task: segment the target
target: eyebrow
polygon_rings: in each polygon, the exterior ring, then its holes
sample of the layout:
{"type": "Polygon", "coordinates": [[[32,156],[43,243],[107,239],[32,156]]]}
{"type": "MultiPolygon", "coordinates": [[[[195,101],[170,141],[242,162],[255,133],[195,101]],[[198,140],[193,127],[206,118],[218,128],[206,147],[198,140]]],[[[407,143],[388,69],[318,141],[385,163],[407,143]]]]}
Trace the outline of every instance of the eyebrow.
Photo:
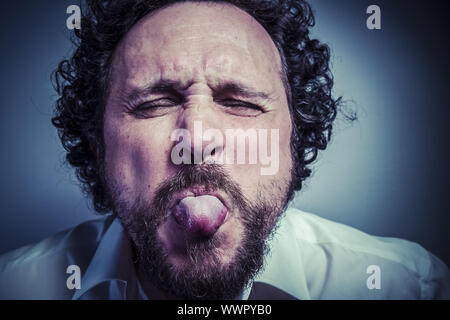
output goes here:
{"type": "Polygon", "coordinates": [[[248,98],[255,98],[267,101],[273,100],[270,94],[260,91],[245,84],[238,81],[233,80],[231,81],[227,81],[219,85],[212,90],[218,93],[222,93],[227,92],[241,97],[248,98]]]}
{"type": "MultiPolygon", "coordinates": [[[[129,93],[125,93],[125,100],[132,103],[138,101],[144,97],[153,94],[169,92],[180,96],[180,91],[186,90],[193,84],[193,80],[185,85],[179,81],[166,79],[160,79],[141,88],[134,88],[129,93]]],[[[219,95],[225,93],[229,93],[240,97],[252,99],[253,98],[260,99],[264,101],[269,101],[273,100],[271,95],[258,90],[239,81],[235,80],[228,80],[222,82],[215,86],[210,86],[214,93],[214,95],[219,95]]]]}
{"type": "Polygon", "coordinates": [[[170,92],[176,93],[181,90],[183,90],[183,87],[179,81],[168,80],[166,79],[162,79],[155,82],[149,84],[144,87],[132,89],[129,93],[125,93],[125,100],[128,102],[133,102],[137,101],[146,96],[157,93],[170,92]]]}

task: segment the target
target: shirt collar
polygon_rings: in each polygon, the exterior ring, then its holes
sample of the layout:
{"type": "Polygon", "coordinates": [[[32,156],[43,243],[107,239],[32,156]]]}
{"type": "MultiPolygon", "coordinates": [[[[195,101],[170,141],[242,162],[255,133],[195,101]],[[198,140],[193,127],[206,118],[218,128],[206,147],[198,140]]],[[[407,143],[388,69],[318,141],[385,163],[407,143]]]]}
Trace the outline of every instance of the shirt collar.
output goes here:
{"type": "Polygon", "coordinates": [[[299,214],[296,212],[293,213],[288,209],[282,217],[268,244],[270,250],[266,256],[262,271],[255,277],[254,282],[259,282],[267,284],[287,293],[297,299],[310,299],[309,291],[307,285],[307,281],[303,267],[303,263],[296,237],[296,229],[295,225],[290,218],[291,214],[299,214]]]}
{"type": "Polygon", "coordinates": [[[72,299],[145,299],[147,298],[138,281],[135,271],[130,239],[124,230],[119,218],[115,218],[102,238],[92,259],[81,280],[82,288],[76,291],[72,299]]]}

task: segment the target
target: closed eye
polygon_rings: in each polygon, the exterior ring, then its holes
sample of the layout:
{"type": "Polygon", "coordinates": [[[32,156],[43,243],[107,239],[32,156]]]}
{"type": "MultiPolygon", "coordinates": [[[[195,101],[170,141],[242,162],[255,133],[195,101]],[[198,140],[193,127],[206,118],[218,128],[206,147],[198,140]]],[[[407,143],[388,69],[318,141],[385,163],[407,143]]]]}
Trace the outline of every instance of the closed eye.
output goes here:
{"type": "Polygon", "coordinates": [[[132,108],[128,112],[139,118],[149,118],[162,116],[167,114],[171,112],[174,107],[179,106],[179,103],[173,99],[164,97],[150,101],[147,101],[136,106],[132,108]]]}
{"type": "Polygon", "coordinates": [[[264,109],[258,105],[244,101],[240,100],[232,99],[216,99],[215,101],[219,104],[225,108],[228,113],[239,116],[256,116],[264,112],[264,109]]]}

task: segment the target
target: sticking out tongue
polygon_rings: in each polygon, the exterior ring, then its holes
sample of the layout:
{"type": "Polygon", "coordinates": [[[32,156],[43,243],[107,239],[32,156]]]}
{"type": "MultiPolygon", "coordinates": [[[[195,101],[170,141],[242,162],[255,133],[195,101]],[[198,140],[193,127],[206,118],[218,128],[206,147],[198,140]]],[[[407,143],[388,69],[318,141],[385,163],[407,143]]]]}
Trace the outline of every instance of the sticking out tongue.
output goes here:
{"type": "Polygon", "coordinates": [[[223,223],[227,213],[227,209],[217,197],[209,195],[204,195],[202,196],[189,196],[182,199],[172,212],[178,223],[192,236],[207,237],[212,236],[223,223]]]}

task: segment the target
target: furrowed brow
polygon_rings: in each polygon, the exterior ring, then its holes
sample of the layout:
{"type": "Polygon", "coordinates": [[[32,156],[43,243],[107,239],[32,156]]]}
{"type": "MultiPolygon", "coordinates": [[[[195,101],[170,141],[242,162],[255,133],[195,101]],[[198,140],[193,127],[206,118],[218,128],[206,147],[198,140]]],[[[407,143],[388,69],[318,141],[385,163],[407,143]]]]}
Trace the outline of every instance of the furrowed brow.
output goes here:
{"type": "Polygon", "coordinates": [[[235,95],[246,98],[255,98],[260,99],[265,101],[269,101],[274,100],[270,94],[260,91],[242,83],[234,81],[228,81],[221,84],[214,89],[215,92],[219,94],[222,93],[227,93],[235,95]]]}
{"type": "Polygon", "coordinates": [[[140,88],[134,88],[129,93],[125,93],[124,97],[125,101],[133,103],[133,102],[138,101],[143,98],[151,94],[166,93],[168,92],[176,94],[182,89],[182,85],[180,82],[171,80],[162,79],[155,82],[149,84],[144,87],[140,88]]]}
{"type": "MultiPolygon", "coordinates": [[[[169,92],[177,95],[181,92],[189,87],[193,83],[183,84],[178,81],[164,79],[160,79],[141,88],[136,88],[124,93],[123,98],[126,103],[134,103],[151,94],[165,93],[169,92]]],[[[245,98],[254,99],[258,99],[267,102],[272,101],[273,99],[272,95],[258,90],[238,81],[226,81],[212,88],[215,93],[219,95],[224,94],[230,94],[245,98]]]]}

